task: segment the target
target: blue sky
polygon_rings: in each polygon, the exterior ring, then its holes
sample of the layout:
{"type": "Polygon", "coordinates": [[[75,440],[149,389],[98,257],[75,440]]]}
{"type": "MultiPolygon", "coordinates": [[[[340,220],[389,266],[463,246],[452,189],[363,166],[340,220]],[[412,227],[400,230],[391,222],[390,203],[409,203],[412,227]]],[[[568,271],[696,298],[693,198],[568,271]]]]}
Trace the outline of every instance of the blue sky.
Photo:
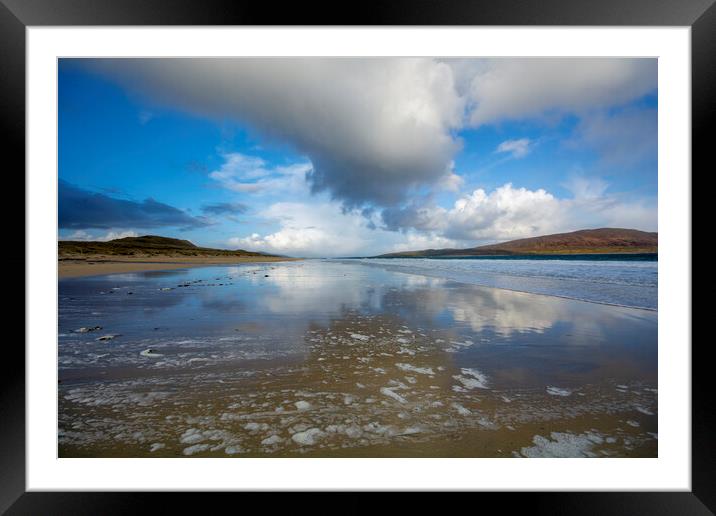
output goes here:
{"type": "Polygon", "coordinates": [[[128,235],[157,234],[182,238],[203,246],[250,249],[299,256],[352,256],[431,247],[466,247],[524,237],[595,227],[622,227],[657,231],[657,61],[646,59],[260,59],[62,60],[59,65],[59,239],[104,240],[128,235]]]}

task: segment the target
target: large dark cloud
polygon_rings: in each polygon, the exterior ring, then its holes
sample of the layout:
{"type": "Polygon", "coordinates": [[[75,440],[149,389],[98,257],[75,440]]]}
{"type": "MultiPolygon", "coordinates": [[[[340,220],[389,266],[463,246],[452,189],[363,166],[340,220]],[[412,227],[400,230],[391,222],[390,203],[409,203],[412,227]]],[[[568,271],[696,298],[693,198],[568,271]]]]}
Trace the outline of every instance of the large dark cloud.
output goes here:
{"type": "Polygon", "coordinates": [[[200,217],[193,217],[181,210],[150,198],[140,202],[112,197],[105,194],[88,191],[60,179],[58,186],[58,220],[60,229],[94,229],[177,227],[181,229],[190,229],[202,227],[209,225],[207,221],[200,217]]]}
{"type": "Polygon", "coordinates": [[[209,215],[230,215],[243,214],[249,209],[247,205],[240,203],[231,203],[223,202],[221,203],[215,203],[202,206],[202,211],[209,215]]]}
{"type": "Polygon", "coordinates": [[[348,208],[395,205],[407,199],[414,188],[429,187],[449,175],[449,163],[462,144],[453,133],[462,123],[464,102],[455,91],[450,66],[428,59],[300,58],[228,59],[129,59],[83,60],[82,65],[113,79],[155,102],[216,119],[234,118],[245,123],[265,139],[289,144],[310,159],[315,168],[305,177],[314,192],[326,192],[348,208]]]}
{"type": "Polygon", "coordinates": [[[385,230],[396,231],[411,229],[416,229],[422,231],[434,231],[440,227],[440,217],[442,213],[430,199],[424,199],[420,198],[412,201],[404,207],[393,207],[382,210],[381,215],[385,230]]]}

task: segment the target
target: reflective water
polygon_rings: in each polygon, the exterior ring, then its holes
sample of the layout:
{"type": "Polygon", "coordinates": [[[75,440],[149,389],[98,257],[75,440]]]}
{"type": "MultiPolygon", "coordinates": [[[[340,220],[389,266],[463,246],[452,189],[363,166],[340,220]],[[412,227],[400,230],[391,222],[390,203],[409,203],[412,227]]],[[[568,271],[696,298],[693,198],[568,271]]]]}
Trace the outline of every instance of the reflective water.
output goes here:
{"type": "Polygon", "coordinates": [[[59,281],[59,439],[61,456],[202,456],[328,455],[341,456],[597,456],[656,455],[657,313],[479,286],[355,262],[307,261],[124,274],[59,281]]]}
{"type": "Polygon", "coordinates": [[[588,257],[567,257],[547,256],[539,258],[513,257],[509,258],[479,257],[464,259],[364,259],[359,261],[369,265],[375,265],[393,270],[421,274],[475,284],[623,306],[652,309],[656,309],[658,300],[658,262],[654,255],[635,255],[627,259],[618,255],[592,255],[588,257]]]}

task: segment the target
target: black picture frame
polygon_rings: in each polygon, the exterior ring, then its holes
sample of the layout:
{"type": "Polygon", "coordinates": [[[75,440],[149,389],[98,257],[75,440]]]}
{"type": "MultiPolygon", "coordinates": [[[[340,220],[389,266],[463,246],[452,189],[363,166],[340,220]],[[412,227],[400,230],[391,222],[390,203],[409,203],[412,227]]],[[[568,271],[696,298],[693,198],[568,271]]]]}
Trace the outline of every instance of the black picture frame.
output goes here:
{"type": "MultiPolygon", "coordinates": [[[[25,166],[25,30],[27,26],[148,25],[442,25],[691,26],[692,62],[692,168],[706,169],[713,161],[706,129],[716,115],[716,0],[500,0],[403,0],[321,4],[256,2],[219,0],[0,0],[0,103],[3,157],[12,157],[13,168],[8,166],[5,186],[15,191],[17,200],[25,190],[24,175],[19,173],[25,166]]],[[[692,347],[692,492],[590,493],[482,493],[477,496],[498,498],[502,512],[524,507],[531,512],[555,514],[712,514],[716,509],[716,458],[714,413],[706,380],[710,366],[703,347],[692,347]]],[[[9,514],[135,514],[151,507],[148,500],[159,500],[167,511],[173,503],[184,509],[207,508],[206,503],[177,493],[57,493],[25,492],[25,355],[16,340],[4,342],[6,356],[0,381],[0,511],[9,514]]],[[[353,494],[338,501],[341,512],[368,512],[373,502],[353,494]]],[[[14,222],[13,242],[25,242],[25,233],[17,222],[18,207],[7,220],[14,222]]],[[[19,268],[26,264],[24,251],[4,260],[8,267],[19,268]]],[[[314,508],[314,501],[292,496],[292,510],[314,508]]],[[[403,511],[425,504],[420,494],[404,502],[403,511]]],[[[242,493],[242,505],[254,503],[255,494],[242,493]]],[[[13,292],[25,292],[20,277],[16,277],[13,292]]],[[[691,347],[691,341],[673,344],[691,347]]],[[[329,497],[321,503],[333,504],[329,497]]]]}

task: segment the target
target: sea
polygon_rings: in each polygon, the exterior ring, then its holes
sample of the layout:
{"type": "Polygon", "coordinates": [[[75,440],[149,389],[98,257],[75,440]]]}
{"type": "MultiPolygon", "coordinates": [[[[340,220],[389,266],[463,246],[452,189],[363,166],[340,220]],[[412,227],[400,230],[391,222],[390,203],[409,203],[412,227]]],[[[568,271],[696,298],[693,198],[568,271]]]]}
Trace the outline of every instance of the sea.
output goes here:
{"type": "Polygon", "coordinates": [[[362,263],[398,271],[448,279],[459,282],[600,303],[654,310],[658,307],[658,259],[656,254],[595,254],[591,255],[559,255],[498,257],[442,258],[408,258],[362,259],[362,263]]]}

